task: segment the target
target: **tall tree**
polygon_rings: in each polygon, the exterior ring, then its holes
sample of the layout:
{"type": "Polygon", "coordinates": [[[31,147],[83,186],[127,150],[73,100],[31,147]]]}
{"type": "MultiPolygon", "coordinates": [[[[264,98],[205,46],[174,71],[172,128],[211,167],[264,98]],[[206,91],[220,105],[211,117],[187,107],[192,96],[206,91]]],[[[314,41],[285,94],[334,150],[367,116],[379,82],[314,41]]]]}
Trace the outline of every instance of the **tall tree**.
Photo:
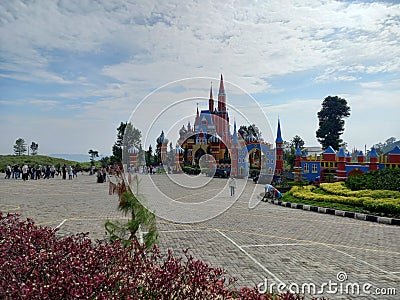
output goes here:
{"type": "Polygon", "coordinates": [[[240,126],[240,127],[238,131],[240,135],[244,138],[246,138],[251,132],[255,138],[260,139],[262,134],[258,127],[254,124],[247,126],[244,125],[240,126]]]}
{"type": "Polygon", "coordinates": [[[90,156],[90,162],[93,167],[95,164],[95,158],[98,157],[99,157],[98,152],[97,150],[90,149],[88,152],[88,153],[90,156]]]}
{"type": "Polygon", "coordinates": [[[18,138],[16,141],[14,147],[13,145],[14,152],[16,155],[20,155],[24,154],[27,150],[26,143],[25,145],[25,140],[21,138],[18,138]]]}
{"type": "Polygon", "coordinates": [[[112,160],[114,162],[121,162],[124,155],[127,159],[128,149],[133,146],[140,148],[141,138],[141,134],[140,130],[136,129],[131,123],[125,123],[121,122],[120,126],[117,129],[117,139],[112,148],[113,155],[112,160]]]}
{"type": "Polygon", "coordinates": [[[153,160],[153,152],[152,147],[150,144],[147,152],[146,150],[146,165],[148,166],[153,165],[154,161],[153,160]]]}
{"type": "Polygon", "coordinates": [[[304,147],[305,142],[304,141],[299,135],[296,135],[291,139],[290,144],[291,148],[295,148],[294,149],[300,148],[300,149],[304,147]]]}
{"type": "Polygon", "coordinates": [[[347,104],[346,100],[337,96],[328,96],[323,101],[321,110],[317,114],[319,121],[319,128],[316,132],[316,136],[318,140],[321,144],[323,149],[327,149],[330,145],[333,149],[338,150],[343,141],[340,139],[340,135],[344,132],[344,122],[343,118],[350,116],[350,108],[347,104]]]}
{"type": "Polygon", "coordinates": [[[38,143],[32,142],[30,146],[31,151],[31,155],[36,155],[38,151],[38,143]]]}

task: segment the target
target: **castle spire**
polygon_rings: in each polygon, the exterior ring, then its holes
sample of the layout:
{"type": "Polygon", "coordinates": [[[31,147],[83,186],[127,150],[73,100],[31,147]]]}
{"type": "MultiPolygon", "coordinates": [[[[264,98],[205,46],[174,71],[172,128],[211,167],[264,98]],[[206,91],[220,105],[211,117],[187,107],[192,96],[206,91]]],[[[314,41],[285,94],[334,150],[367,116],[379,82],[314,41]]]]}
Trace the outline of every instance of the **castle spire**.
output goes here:
{"type": "Polygon", "coordinates": [[[209,104],[209,109],[210,113],[213,113],[214,111],[214,102],[212,88],[212,81],[211,83],[210,91],[209,104]]]}
{"type": "Polygon", "coordinates": [[[220,82],[218,97],[218,110],[219,112],[223,112],[226,111],[226,97],[224,85],[223,79],[223,75],[221,73],[220,82]]]}
{"type": "Polygon", "coordinates": [[[278,123],[277,134],[276,141],[274,142],[279,143],[283,143],[283,140],[281,134],[280,120],[278,117],[278,123]]]}
{"type": "Polygon", "coordinates": [[[200,124],[199,123],[199,115],[198,102],[197,105],[197,109],[194,125],[194,131],[198,131],[196,130],[198,129],[200,124]]]}

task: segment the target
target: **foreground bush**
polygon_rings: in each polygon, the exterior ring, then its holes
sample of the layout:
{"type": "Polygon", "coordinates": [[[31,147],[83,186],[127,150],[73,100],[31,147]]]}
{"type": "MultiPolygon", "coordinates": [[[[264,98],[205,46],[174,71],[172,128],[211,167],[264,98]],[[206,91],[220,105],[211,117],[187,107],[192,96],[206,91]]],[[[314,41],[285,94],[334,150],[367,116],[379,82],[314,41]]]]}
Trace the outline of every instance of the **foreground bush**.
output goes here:
{"type": "Polygon", "coordinates": [[[224,278],[225,272],[221,269],[211,267],[201,261],[195,260],[184,251],[186,259],[173,257],[171,250],[163,257],[155,246],[150,251],[136,243],[124,247],[120,242],[104,243],[98,241],[94,244],[84,233],[63,238],[56,237],[56,231],[51,228],[36,226],[32,220],[20,221],[17,214],[6,215],[0,212],[0,299],[7,299],[230,299],[234,298],[247,299],[281,299],[292,300],[304,298],[289,293],[280,295],[261,294],[255,289],[245,287],[235,291],[227,286],[235,280],[224,278]]]}

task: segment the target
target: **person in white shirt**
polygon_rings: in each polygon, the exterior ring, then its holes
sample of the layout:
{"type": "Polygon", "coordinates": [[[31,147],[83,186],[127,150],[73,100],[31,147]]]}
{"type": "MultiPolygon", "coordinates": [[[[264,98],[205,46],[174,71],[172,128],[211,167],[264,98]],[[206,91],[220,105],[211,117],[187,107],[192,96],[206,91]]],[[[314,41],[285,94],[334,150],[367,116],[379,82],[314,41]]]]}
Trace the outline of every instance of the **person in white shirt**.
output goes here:
{"type": "Polygon", "coordinates": [[[235,192],[236,185],[236,181],[234,177],[230,177],[229,182],[230,192],[230,196],[234,196],[235,192]]]}

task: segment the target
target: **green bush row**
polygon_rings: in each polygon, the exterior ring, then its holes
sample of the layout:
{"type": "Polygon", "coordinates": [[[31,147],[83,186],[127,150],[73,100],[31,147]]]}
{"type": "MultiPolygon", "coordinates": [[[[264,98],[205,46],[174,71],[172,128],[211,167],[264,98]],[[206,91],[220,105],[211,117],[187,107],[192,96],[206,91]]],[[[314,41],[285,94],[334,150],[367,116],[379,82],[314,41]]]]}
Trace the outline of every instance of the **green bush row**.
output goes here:
{"type": "Polygon", "coordinates": [[[331,195],[325,195],[312,192],[316,188],[313,186],[307,186],[303,187],[295,186],[288,192],[293,196],[300,199],[324,202],[337,203],[345,204],[353,206],[362,207],[372,212],[384,213],[389,214],[400,214],[400,199],[392,198],[387,198],[375,199],[371,197],[366,196],[360,197],[353,196],[331,195]]]}
{"type": "Polygon", "coordinates": [[[372,189],[373,190],[385,190],[400,191],[400,168],[394,169],[386,168],[379,170],[373,171],[356,176],[349,177],[346,181],[346,186],[352,190],[372,189]]]}

